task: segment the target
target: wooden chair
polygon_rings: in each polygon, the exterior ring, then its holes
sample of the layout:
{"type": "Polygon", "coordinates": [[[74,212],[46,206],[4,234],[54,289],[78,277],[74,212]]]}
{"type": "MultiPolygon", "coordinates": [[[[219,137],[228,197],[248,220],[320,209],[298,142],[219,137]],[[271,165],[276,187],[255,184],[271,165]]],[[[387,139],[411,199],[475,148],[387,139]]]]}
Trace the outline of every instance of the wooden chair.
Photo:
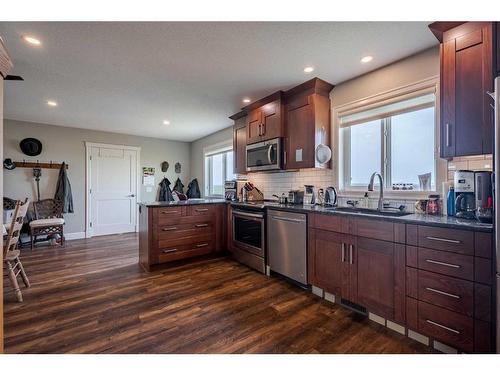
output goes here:
{"type": "Polygon", "coordinates": [[[13,217],[8,231],[7,238],[4,242],[4,249],[3,254],[4,262],[7,267],[7,271],[9,279],[14,289],[18,302],[23,302],[23,297],[16,277],[20,274],[26,287],[30,287],[30,283],[19,257],[20,252],[17,248],[23,222],[29,206],[29,202],[27,198],[23,204],[21,201],[16,202],[16,205],[13,217]]]}
{"type": "Polygon", "coordinates": [[[64,246],[65,241],[63,228],[65,223],[63,216],[63,202],[55,199],[44,199],[33,203],[35,219],[30,222],[31,249],[33,249],[35,242],[44,241],[49,240],[51,235],[60,235],[60,245],[64,246]],[[47,238],[39,239],[40,236],[45,236],[47,238]]]}

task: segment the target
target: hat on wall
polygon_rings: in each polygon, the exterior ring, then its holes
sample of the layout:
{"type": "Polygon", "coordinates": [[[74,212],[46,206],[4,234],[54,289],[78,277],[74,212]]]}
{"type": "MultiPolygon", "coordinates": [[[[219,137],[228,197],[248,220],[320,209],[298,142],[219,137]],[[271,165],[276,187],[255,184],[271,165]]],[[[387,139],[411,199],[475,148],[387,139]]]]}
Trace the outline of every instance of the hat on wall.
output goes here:
{"type": "Polygon", "coordinates": [[[3,163],[4,168],[6,168],[8,170],[12,170],[16,168],[16,166],[15,162],[11,161],[13,160],[9,158],[6,158],[3,163]]]}
{"type": "Polygon", "coordinates": [[[42,151],[42,144],[38,139],[32,138],[24,138],[20,143],[20,147],[22,152],[26,155],[31,156],[35,156],[39,155],[42,151]]]}

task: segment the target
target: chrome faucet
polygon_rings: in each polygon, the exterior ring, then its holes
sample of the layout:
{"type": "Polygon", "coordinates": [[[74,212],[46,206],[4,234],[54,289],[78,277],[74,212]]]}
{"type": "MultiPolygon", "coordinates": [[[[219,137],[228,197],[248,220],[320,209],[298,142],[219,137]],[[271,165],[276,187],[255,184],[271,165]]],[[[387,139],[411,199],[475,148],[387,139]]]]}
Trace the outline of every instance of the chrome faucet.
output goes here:
{"type": "Polygon", "coordinates": [[[384,195],[384,183],[383,178],[381,174],[377,172],[374,172],[371,176],[370,181],[368,187],[368,191],[374,191],[374,180],[375,176],[378,176],[380,185],[380,192],[378,204],[378,211],[382,211],[384,207],[383,201],[384,201],[383,193],[384,195]]]}

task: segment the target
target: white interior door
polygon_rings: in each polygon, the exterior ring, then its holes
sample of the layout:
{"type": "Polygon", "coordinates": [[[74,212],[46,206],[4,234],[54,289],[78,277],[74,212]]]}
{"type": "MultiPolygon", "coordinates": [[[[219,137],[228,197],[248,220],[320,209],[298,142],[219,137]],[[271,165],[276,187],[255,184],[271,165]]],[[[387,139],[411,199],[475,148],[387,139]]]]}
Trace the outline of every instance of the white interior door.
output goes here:
{"type": "Polygon", "coordinates": [[[113,146],[99,146],[90,146],[89,164],[90,170],[88,174],[90,181],[89,202],[90,200],[89,225],[90,235],[101,235],[132,232],[136,231],[137,206],[138,150],[125,147],[113,146]]]}

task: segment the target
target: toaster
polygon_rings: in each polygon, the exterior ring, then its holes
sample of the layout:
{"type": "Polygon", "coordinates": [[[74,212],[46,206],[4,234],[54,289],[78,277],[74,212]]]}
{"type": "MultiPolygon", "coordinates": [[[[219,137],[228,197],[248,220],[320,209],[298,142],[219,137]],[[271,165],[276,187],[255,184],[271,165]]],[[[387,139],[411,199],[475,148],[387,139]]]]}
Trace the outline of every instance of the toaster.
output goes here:
{"type": "Polygon", "coordinates": [[[298,205],[302,205],[303,203],[304,195],[304,191],[296,190],[290,190],[288,194],[288,203],[291,204],[298,205]]]}

